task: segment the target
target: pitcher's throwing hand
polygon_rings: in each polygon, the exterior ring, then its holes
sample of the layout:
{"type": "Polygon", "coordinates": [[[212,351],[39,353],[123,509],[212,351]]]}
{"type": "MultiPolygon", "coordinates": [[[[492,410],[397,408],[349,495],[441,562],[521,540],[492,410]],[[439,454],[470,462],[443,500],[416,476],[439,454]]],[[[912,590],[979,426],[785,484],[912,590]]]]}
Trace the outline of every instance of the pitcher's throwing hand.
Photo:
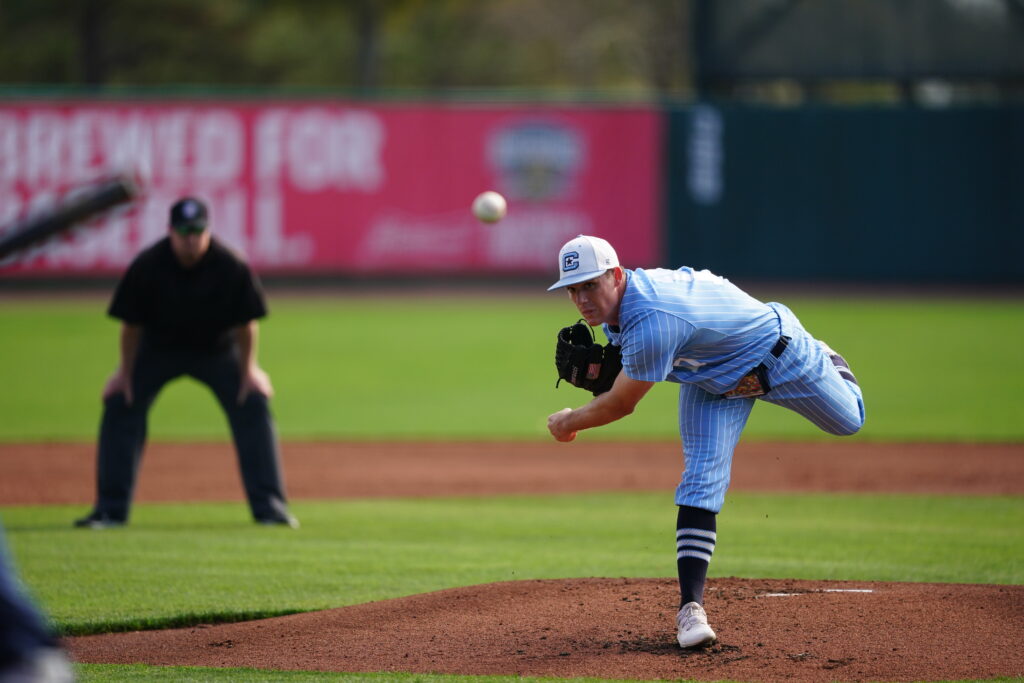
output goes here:
{"type": "Polygon", "coordinates": [[[577,432],[565,429],[564,424],[568,415],[572,412],[572,408],[564,408],[548,417],[547,427],[556,440],[563,442],[571,442],[576,438],[577,432]]]}

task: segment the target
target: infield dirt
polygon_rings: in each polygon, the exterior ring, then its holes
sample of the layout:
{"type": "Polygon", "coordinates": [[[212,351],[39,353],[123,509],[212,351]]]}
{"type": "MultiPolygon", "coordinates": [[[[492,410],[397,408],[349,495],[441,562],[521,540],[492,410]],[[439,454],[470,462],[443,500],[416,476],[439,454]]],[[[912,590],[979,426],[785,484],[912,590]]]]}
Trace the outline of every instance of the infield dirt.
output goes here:
{"type": "MultiPolygon", "coordinates": [[[[679,595],[673,578],[600,578],[512,582],[460,588],[337,609],[236,624],[70,638],[67,643],[76,661],[246,667],[333,671],[390,671],[618,678],[768,681],[913,681],[1024,676],[1024,586],[1003,586],[712,578],[705,603],[720,641],[711,648],[685,653],[674,644],[673,619],[679,595]]],[[[678,443],[512,444],[434,443],[351,444],[293,443],[284,445],[285,471],[292,499],[638,490],[671,491],[678,477],[681,459],[678,443]]],[[[1024,495],[1024,445],[869,444],[867,443],[748,444],[737,449],[732,490],[888,492],[972,495],[1024,495]]],[[[93,446],[52,444],[0,447],[0,503],[89,503],[93,494],[93,446]]],[[[136,500],[243,500],[229,444],[152,444],[145,454],[136,500]]]]}

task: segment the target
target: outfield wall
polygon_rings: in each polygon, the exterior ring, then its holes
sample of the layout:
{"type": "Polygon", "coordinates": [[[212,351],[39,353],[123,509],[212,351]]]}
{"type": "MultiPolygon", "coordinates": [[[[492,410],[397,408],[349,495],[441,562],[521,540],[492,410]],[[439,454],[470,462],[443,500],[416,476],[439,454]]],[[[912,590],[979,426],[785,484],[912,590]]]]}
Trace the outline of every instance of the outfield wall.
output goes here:
{"type": "Polygon", "coordinates": [[[946,109],[805,107],[781,109],[735,105],[705,105],[672,110],[669,114],[666,231],[671,262],[710,268],[736,277],[794,281],[820,280],[996,283],[1024,281],[1024,108],[950,108],[946,109]]]}
{"type": "Polygon", "coordinates": [[[196,194],[210,202],[215,233],[247,255],[261,273],[292,276],[483,275],[550,276],[559,245],[580,232],[601,235],[614,243],[625,265],[703,266],[731,277],[772,281],[1024,283],[1024,107],[804,107],[782,108],[733,104],[657,106],[346,102],[333,100],[0,100],[0,228],[58,200],[79,183],[112,171],[131,170],[139,175],[147,192],[141,201],[0,266],[3,280],[117,275],[137,251],[165,233],[167,206],[182,194],[196,194]],[[484,227],[469,214],[471,199],[483,189],[497,189],[509,197],[510,215],[498,227],[484,227]]]}
{"type": "Polygon", "coordinates": [[[623,263],[637,267],[656,258],[661,221],[658,197],[662,120],[652,108],[594,108],[458,105],[371,105],[313,101],[163,103],[50,101],[0,104],[0,226],[53,203],[74,186],[111,170],[137,173],[146,192],[141,202],[6,266],[5,276],[104,275],[121,271],[137,251],[166,233],[167,209],[179,195],[194,194],[209,202],[213,232],[246,254],[260,272],[282,274],[430,274],[434,273],[547,274],[554,272],[559,246],[579,233],[600,234],[617,243],[623,263]],[[499,228],[480,224],[469,211],[474,196],[488,188],[504,193],[513,209],[499,228]]]}

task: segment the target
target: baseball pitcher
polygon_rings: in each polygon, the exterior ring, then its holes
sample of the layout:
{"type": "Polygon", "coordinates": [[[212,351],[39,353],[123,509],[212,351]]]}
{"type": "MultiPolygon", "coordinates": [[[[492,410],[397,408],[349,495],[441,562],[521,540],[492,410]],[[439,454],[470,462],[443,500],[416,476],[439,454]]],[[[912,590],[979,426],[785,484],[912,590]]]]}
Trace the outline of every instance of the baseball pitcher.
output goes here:
{"type": "Polygon", "coordinates": [[[571,442],[579,431],[607,424],[629,415],[657,381],[679,383],[678,419],[684,457],[683,473],[674,498],[678,507],[676,529],[677,567],[681,596],[677,619],[677,641],[682,648],[704,647],[717,639],[703,608],[704,583],[716,542],[716,516],[724,503],[734,449],[757,399],[792,409],[832,435],[852,435],[862,427],[865,415],[862,391],[844,358],[812,337],[786,305],[758,301],[725,279],[705,270],[623,269],[612,246],[602,238],[580,235],[564,245],[558,255],[560,278],[548,290],[565,289],[585,322],[560,330],[556,344],[556,366],[560,378],[594,393],[594,398],[580,408],[560,410],[548,417],[548,429],[557,441],[571,442]],[[599,345],[588,335],[588,326],[601,325],[610,344],[599,345]]]}

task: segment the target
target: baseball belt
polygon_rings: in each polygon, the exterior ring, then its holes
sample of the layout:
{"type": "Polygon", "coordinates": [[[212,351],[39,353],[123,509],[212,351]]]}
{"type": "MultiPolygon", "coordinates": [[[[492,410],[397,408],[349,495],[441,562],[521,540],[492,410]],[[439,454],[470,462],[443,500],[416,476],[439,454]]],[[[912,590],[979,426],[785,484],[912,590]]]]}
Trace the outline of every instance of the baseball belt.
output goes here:
{"type": "MultiPolygon", "coordinates": [[[[767,376],[768,372],[767,366],[762,362],[741,378],[737,386],[733,389],[724,393],[723,396],[728,399],[751,398],[767,394],[771,389],[767,376]]],[[[790,338],[782,335],[769,352],[773,357],[779,358],[788,346],[790,338]]]]}

